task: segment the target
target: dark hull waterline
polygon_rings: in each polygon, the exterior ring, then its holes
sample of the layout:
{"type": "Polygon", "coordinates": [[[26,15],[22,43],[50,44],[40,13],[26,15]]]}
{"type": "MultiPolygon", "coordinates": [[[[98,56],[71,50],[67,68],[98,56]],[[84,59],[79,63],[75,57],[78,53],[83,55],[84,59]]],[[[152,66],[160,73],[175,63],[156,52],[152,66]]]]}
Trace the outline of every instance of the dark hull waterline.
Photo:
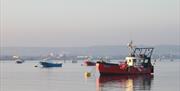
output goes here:
{"type": "Polygon", "coordinates": [[[44,62],[40,62],[40,64],[44,67],[62,67],[62,63],[56,63],[44,62]]]}

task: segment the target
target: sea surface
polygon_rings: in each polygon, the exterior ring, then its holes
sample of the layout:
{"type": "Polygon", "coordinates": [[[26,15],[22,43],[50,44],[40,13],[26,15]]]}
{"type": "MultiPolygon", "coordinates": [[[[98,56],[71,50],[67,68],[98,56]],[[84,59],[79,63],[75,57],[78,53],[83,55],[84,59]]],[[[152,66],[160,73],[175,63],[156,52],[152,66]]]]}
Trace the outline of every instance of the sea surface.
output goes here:
{"type": "Polygon", "coordinates": [[[167,60],[157,61],[155,64],[155,71],[154,75],[146,76],[109,76],[103,77],[105,76],[99,76],[99,74],[95,67],[91,66],[93,67],[82,66],[82,62],[78,60],[78,63],[71,63],[70,61],[63,63],[63,66],[58,68],[44,68],[40,67],[38,63],[40,61],[33,61],[29,60],[25,62],[22,64],[17,64],[13,61],[2,61],[1,59],[0,64],[0,91],[180,91],[180,60],[176,60],[172,61],[167,60]],[[84,76],[85,72],[91,72],[91,76],[90,77],[84,76]],[[38,68],[33,66],[38,65],[38,68]]]}

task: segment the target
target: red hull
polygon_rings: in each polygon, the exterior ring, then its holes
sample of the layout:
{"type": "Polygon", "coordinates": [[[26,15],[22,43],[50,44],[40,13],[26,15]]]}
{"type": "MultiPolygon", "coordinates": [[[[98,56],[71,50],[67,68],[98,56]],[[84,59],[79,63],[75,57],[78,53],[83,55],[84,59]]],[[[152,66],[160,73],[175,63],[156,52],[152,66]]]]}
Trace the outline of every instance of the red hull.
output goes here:
{"type": "Polygon", "coordinates": [[[95,62],[87,61],[86,62],[85,60],[84,65],[89,66],[95,66],[97,64],[95,62]]]}
{"type": "Polygon", "coordinates": [[[100,75],[130,75],[145,74],[149,74],[153,73],[153,66],[147,67],[146,68],[142,67],[137,67],[131,66],[133,67],[128,67],[123,64],[116,64],[101,62],[99,62],[96,64],[97,70],[99,70],[100,75]]]}

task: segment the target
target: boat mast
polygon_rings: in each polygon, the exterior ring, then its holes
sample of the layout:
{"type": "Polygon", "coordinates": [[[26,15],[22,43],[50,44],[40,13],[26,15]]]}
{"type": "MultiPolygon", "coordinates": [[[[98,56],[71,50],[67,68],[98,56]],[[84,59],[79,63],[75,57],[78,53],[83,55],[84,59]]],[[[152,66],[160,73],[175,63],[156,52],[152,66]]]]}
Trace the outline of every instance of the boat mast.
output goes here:
{"type": "Polygon", "coordinates": [[[129,55],[130,56],[135,56],[135,54],[133,53],[135,49],[135,45],[134,47],[133,42],[131,39],[130,43],[128,43],[129,55]]]}

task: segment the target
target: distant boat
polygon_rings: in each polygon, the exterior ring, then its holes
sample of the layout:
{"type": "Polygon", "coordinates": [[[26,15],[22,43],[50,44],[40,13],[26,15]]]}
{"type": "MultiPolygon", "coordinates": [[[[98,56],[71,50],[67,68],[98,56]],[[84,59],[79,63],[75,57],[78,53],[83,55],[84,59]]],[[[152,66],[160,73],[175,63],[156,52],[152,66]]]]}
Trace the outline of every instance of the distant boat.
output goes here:
{"type": "Polygon", "coordinates": [[[14,61],[18,64],[20,64],[24,62],[25,61],[21,59],[17,59],[14,61]]]}
{"type": "Polygon", "coordinates": [[[62,63],[58,62],[54,62],[54,61],[47,59],[42,60],[44,61],[40,61],[40,64],[44,67],[62,67],[62,63]]]}
{"type": "Polygon", "coordinates": [[[72,60],[72,63],[77,63],[77,60],[72,60]]]}
{"type": "Polygon", "coordinates": [[[91,61],[88,59],[84,60],[84,63],[82,63],[86,66],[95,66],[96,64],[96,62],[91,61]]]}
{"type": "Polygon", "coordinates": [[[13,56],[13,58],[14,58],[16,63],[19,64],[23,63],[25,61],[18,56],[13,56]]]}
{"type": "Polygon", "coordinates": [[[40,62],[40,64],[44,67],[62,67],[62,63],[58,63],[46,62],[40,62]]]}

